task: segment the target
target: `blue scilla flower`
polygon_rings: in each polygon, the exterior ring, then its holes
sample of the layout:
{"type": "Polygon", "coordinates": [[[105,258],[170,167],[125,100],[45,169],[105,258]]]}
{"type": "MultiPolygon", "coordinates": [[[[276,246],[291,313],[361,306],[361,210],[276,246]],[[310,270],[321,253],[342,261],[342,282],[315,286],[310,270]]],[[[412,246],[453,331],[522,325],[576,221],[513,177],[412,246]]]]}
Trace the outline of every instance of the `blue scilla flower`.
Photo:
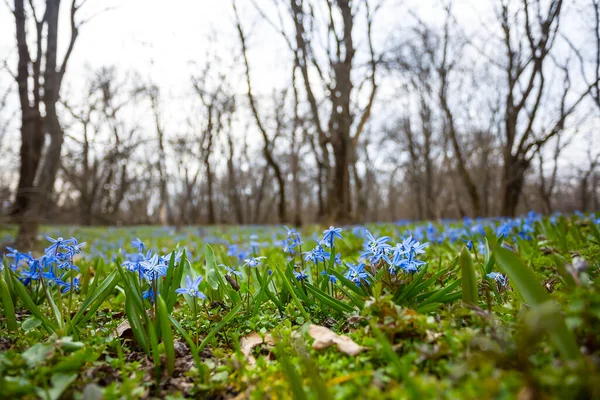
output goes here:
{"type": "Polygon", "coordinates": [[[13,263],[9,266],[14,273],[22,264],[26,264],[33,260],[33,256],[29,253],[22,253],[10,247],[6,247],[9,252],[6,256],[8,258],[13,258],[13,263]]]}
{"type": "Polygon", "coordinates": [[[70,249],[73,255],[82,253],[81,252],[81,249],[88,243],[86,242],[79,243],[77,239],[73,237],[71,237],[70,240],[71,240],[71,244],[69,246],[70,249]]]}
{"type": "Polygon", "coordinates": [[[325,262],[325,259],[329,257],[330,253],[324,251],[324,248],[319,244],[318,243],[312,250],[303,253],[305,256],[305,261],[312,261],[316,264],[319,262],[325,262]]]}
{"type": "Polygon", "coordinates": [[[233,257],[237,257],[238,253],[238,246],[235,244],[229,244],[228,247],[227,255],[233,257]]]}
{"type": "Polygon", "coordinates": [[[342,265],[341,255],[340,253],[336,253],[334,261],[335,265],[342,265]]]}
{"type": "Polygon", "coordinates": [[[361,257],[365,257],[369,259],[371,263],[376,263],[382,260],[386,261],[389,264],[391,264],[391,260],[389,259],[388,254],[392,247],[386,242],[390,239],[387,235],[379,238],[375,238],[367,229],[364,234],[366,239],[365,246],[366,250],[361,254],[361,257]]]}
{"type": "Polygon", "coordinates": [[[45,249],[45,253],[50,256],[56,256],[57,253],[65,243],[65,240],[61,237],[56,238],[58,239],[53,239],[52,237],[48,236],[44,237],[50,242],[52,243],[50,246],[45,249]]]}
{"type": "Polygon", "coordinates": [[[370,232],[371,231],[366,230],[365,235],[367,242],[366,242],[368,247],[371,248],[387,248],[392,247],[386,243],[391,239],[387,236],[384,236],[379,238],[375,238],[370,232]]]}
{"type": "Polygon", "coordinates": [[[137,249],[139,253],[143,253],[146,248],[145,244],[139,238],[135,238],[131,243],[131,245],[137,249]]]}
{"type": "Polygon", "coordinates": [[[291,229],[286,226],[283,227],[287,230],[287,234],[286,236],[288,240],[295,241],[300,241],[300,235],[296,230],[295,228],[291,228],[291,229]]]}
{"type": "Polygon", "coordinates": [[[473,242],[474,241],[470,240],[463,239],[463,241],[470,252],[471,251],[473,250],[473,242]]]}
{"type": "Polygon", "coordinates": [[[143,269],[144,276],[149,280],[154,280],[162,276],[165,276],[167,271],[167,266],[162,258],[161,258],[156,254],[151,257],[141,262],[140,265],[143,269]]]}
{"type": "Polygon", "coordinates": [[[176,293],[181,294],[187,295],[191,297],[206,299],[206,295],[199,290],[199,286],[202,281],[202,276],[199,276],[193,280],[188,274],[186,277],[186,286],[176,289],[176,293]]]}
{"type": "Polygon", "coordinates": [[[286,239],[283,242],[283,249],[285,253],[292,255],[296,255],[296,248],[301,246],[303,243],[298,232],[294,228],[290,229],[288,227],[284,227],[287,231],[286,239]]]}
{"type": "Polygon", "coordinates": [[[73,290],[78,292],[80,285],[80,281],[78,277],[75,277],[72,282],[72,283],[69,281],[65,281],[61,279],[63,288],[61,292],[64,294],[69,292],[73,290]]]}
{"type": "Polygon", "coordinates": [[[325,275],[327,276],[329,281],[333,283],[337,283],[337,277],[335,275],[329,274],[325,270],[320,272],[321,275],[325,275]]]}
{"type": "Polygon", "coordinates": [[[149,288],[149,289],[143,292],[142,291],[142,295],[143,299],[147,299],[152,303],[154,303],[155,299],[155,294],[153,288],[149,288]]]}
{"type": "Polygon", "coordinates": [[[505,286],[507,282],[507,278],[503,275],[499,273],[495,272],[491,272],[485,276],[495,280],[497,282],[502,286],[505,286]]]}
{"type": "Polygon", "coordinates": [[[249,257],[249,258],[244,260],[244,266],[253,267],[257,267],[261,265],[261,259],[265,259],[267,257],[263,256],[259,256],[261,257],[249,257]]]}
{"type": "Polygon", "coordinates": [[[363,282],[367,284],[371,284],[369,280],[370,276],[365,270],[365,264],[363,263],[356,265],[350,263],[346,263],[349,269],[346,274],[346,279],[347,279],[356,284],[356,286],[360,286],[360,283],[363,282]]]}
{"type": "Polygon", "coordinates": [[[334,243],[335,238],[343,239],[341,234],[342,228],[336,228],[332,226],[329,227],[329,228],[323,231],[324,237],[323,236],[323,241],[327,247],[332,247],[334,243]]]}
{"type": "Polygon", "coordinates": [[[428,242],[422,244],[418,241],[414,240],[410,235],[409,237],[405,239],[402,243],[402,244],[409,254],[409,256],[414,256],[420,254],[424,254],[425,252],[425,248],[429,246],[428,242]]]}
{"type": "Polygon", "coordinates": [[[298,281],[302,281],[308,279],[307,270],[306,268],[305,270],[297,271],[293,271],[294,275],[298,281]]]}
{"type": "Polygon", "coordinates": [[[172,252],[162,257],[165,263],[169,264],[170,262],[172,257],[174,257],[174,264],[177,265],[179,264],[183,255],[183,251],[179,249],[174,252],[172,252]]]}
{"type": "Polygon", "coordinates": [[[29,285],[32,281],[36,281],[41,279],[42,270],[40,266],[40,261],[36,259],[32,259],[28,264],[28,268],[20,273],[21,277],[20,279],[25,286],[29,285]]]}
{"type": "Polygon", "coordinates": [[[409,259],[405,260],[399,264],[399,267],[403,269],[405,272],[410,273],[414,273],[418,271],[419,267],[425,264],[425,262],[414,258],[409,260],[409,259]]]}
{"type": "Polygon", "coordinates": [[[496,230],[496,234],[499,238],[501,236],[505,237],[508,237],[512,231],[513,227],[512,223],[509,221],[500,225],[496,230]]]}
{"type": "Polygon", "coordinates": [[[398,243],[396,246],[391,249],[392,251],[392,260],[390,264],[397,266],[401,263],[402,260],[406,259],[409,252],[402,243],[398,243]]]}
{"type": "Polygon", "coordinates": [[[227,272],[226,275],[230,276],[233,275],[238,276],[242,276],[242,272],[236,270],[230,267],[223,264],[221,264],[218,266],[224,267],[227,272]]]}
{"type": "Polygon", "coordinates": [[[51,286],[56,284],[57,285],[61,285],[65,283],[59,278],[55,272],[55,268],[54,265],[49,265],[47,269],[41,272],[40,276],[51,286]]]}

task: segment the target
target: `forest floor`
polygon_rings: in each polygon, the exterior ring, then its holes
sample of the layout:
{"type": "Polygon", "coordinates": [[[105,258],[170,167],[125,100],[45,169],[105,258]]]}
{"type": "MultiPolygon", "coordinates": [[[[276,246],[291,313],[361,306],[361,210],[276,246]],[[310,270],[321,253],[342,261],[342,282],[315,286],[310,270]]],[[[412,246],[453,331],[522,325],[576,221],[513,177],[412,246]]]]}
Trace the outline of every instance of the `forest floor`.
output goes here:
{"type": "MultiPolygon", "coordinates": [[[[519,218],[347,226],[341,230],[306,227],[298,232],[281,226],[223,226],[175,229],[156,227],[114,228],[43,226],[39,249],[14,249],[4,258],[0,281],[0,398],[89,399],[150,398],[354,399],[358,398],[455,399],[572,399],[600,398],[600,221],[595,215],[543,216],[532,214],[519,218]]],[[[14,227],[0,231],[0,237],[14,235],[14,227]]]]}

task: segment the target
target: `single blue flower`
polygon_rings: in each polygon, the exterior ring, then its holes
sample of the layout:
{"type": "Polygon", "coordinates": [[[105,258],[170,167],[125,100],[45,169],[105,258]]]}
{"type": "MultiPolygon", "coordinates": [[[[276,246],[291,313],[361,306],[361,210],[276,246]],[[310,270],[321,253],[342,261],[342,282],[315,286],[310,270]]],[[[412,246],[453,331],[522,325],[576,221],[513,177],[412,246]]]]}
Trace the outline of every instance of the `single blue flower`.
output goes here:
{"type": "Polygon", "coordinates": [[[155,294],[153,289],[151,288],[149,288],[149,289],[143,292],[142,293],[143,299],[147,299],[152,303],[154,303],[155,299],[155,294]]]}
{"type": "Polygon", "coordinates": [[[137,238],[131,242],[131,245],[136,248],[137,248],[139,253],[143,253],[146,248],[145,244],[138,238],[137,238]]]}
{"type": "Polygon", "coordinates": [[[192,297],[197,297],[202,299],[206,299],[206,295],[199,290],[199,286],[202,281],[202,276],[199,276],[192,281],[191,277],[188,274],[186,277],[186,286],[176,289],[176,293],[188,295],[192,297]]]}
{"type": "Polygon", "coordinates": [[[335,275],[329,274],[325,270],[320,272],[321,275],[326,275],[328,276],[328,280],[333,283],[337,283],[337,277],[335,275]]]}
{"type": "Polygon", "coordinates": [[[226,269],[227,273],[225,274],[229,276],[233,275],[240,276],[244,275],[242,273],[242,272],[236,270],[230,267],[223,264],[218,265],[226,269]]]}
{"type": "Polygon", "coordinates": [[[324,236],[323,240],[327,247],[332,247],[334,243],[335,238],[343,239],[341,234],[342,228],[336,228],[332,226],[329,227],[329,228],[323,231],[324,236]]]}
{"type": "Polygon", "coordinates": [[[363,263],[356,265],[350,263],[346,263],[349,269],[346,275],[346,279],[347,279],[356,284],[356,286],[360,286],[360,283],[363,282],[367,284],[371,284],[369,283],[370,275],[364,271],[366,265],[363,263]]]}
{"type": "Polygon", "coordinates": [[[340,253],[336,253],[334,261],[335,265],[342,265],[341,255],[340,253]]]}
{"type": "Polygon", "coordinates": [[[306,268],[305,270],[299,271],[293,271],[294,275],[298,281],[300,281],[308,279],[307,270],[306,268]]]}
{"type": "Polygon", "coordinates": [[[75,277],[73,280],[72,285],[70,281],[63,281],[63,285],[62,293],[64,294],[72,290],[78,291],[80,286],[80,281],[78,277],[75,277]]]}
{"type": "Polygon", "coordinates": [[[499,273],[495,272],[491,272],[485,276],[495,280],[497,282],[502,286],[505,286],[507,282],[507,278],[503,275],[499,273]]]}
{"type": "Polygon", "coordinates": [[[25,286],[27,286],[34,280],[40,280],[41,274],[40,261],[36,259],[32,259],[29,263],[29,269],[20,272],[21,277],[20,279],[25,286]]]}
{"type": "Polygon", "coordinates": [[[45,236],[46,239],[52,243],[50,246],[45,249],[45,253],[50,256],[56,256],[56,255],[59,250],[63,245],[66,241],[61,237],[56,238],[58,239],[53,239],[53,238],[49,236],[45,236]]]}
{"type": "Polygon", "coordinates": [[[463,241],[470,252],[471,251],[473,250],[473,242],[474,241],[470,240],[463,239],[463,241]]]}
{"type": "Polygon", "coordinates": [[[249,257],[249,258],[244,260],[244,266],[248,266],[253,268],[261,265],[261,259],[265,259],[267,257],[263,256],[259,256],[261,257],[249,257]]]}

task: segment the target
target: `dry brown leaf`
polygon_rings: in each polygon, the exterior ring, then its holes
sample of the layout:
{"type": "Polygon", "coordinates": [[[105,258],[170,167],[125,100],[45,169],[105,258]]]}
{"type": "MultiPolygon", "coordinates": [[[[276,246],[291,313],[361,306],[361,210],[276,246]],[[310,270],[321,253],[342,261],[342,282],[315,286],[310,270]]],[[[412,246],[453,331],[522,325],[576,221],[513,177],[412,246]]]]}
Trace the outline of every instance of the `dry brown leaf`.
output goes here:
{"type": "Polygon", "coordinates": [[[110,338],[132,339],[133,337],[133,332],[128,320],[124,320],[124,321],[120,323],[116,329],[116,335],[114,332],[110,334],[110,338]]]}
{"type": "Polygon", "coordinates": [[[264,343],[272,346],[274,345],[274,341],[271,335],[267,335],[263,338],[257,332],[253,332],[248,335],[241,338],[240,343],[241,351],[247,361],[249,365],[255,365],[257,360],[252,356],[252,352],[255,347],[264,343]]]}
{"type": "Polygon", "coordinates": [[[315,340],[312,347],[317,350],[327,348],[335,343],[340,351],[348,355],[354,356],[361,352],[363,348],[348,337],[339,335],[327,328],[322,326],[311,324],[309,328],[309,334],[315,340]]]}

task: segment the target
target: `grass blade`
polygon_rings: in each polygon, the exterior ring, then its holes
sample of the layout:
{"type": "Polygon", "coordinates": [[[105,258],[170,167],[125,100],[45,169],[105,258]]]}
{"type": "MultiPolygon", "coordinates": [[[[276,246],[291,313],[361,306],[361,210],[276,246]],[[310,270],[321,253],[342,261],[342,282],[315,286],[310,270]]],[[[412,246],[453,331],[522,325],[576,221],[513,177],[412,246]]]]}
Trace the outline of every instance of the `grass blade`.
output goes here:
{"type": "Polygon", "coordinates": [[[41,321],[44,327],[49,333],[53,333],[58,330],[58,326],[48,319],[41,311],[34,302],[29,295],[24,285],[11,273],[10,275],[12,280],[13,286],[18,296],[23,302],[26,308],[37,318],[41,321]]]}
{"type": "Polygon", "coordinates": [[[1,273],[0,274],[0,299],[2,303],[5,316],[7,320],[7,327],[9,332],[13,332],[17,330],[17,322],[13,303],[10,291],[1,273]]]}
{"type": "Polygon", "coordinates": [[[209,342],[230,320],[234,318],[241,308],[243,303],[240,303],[234,307],[229,313],[225,315],[221,321],[211,330],[200,344],[197,349],[198,354],[204,349],[209,342]]]}
{"type": "Polygon", "coordinates": [[[476,305],[478,301],[478,288],[477,279],[471,256],[466,246],[463,246],[460,256],[461,276],[463,300],[466,303],[476,305]]]}
{"type": "Polygon", "coordinates": [[[167,370],[169,375],[172,375],[174,370],[175,356],[174,342],[166,304],[162,296],[157,296],[157,320],[160,326],[160,330],[165,351],[165,354],[167,362],[167,370]]]}

